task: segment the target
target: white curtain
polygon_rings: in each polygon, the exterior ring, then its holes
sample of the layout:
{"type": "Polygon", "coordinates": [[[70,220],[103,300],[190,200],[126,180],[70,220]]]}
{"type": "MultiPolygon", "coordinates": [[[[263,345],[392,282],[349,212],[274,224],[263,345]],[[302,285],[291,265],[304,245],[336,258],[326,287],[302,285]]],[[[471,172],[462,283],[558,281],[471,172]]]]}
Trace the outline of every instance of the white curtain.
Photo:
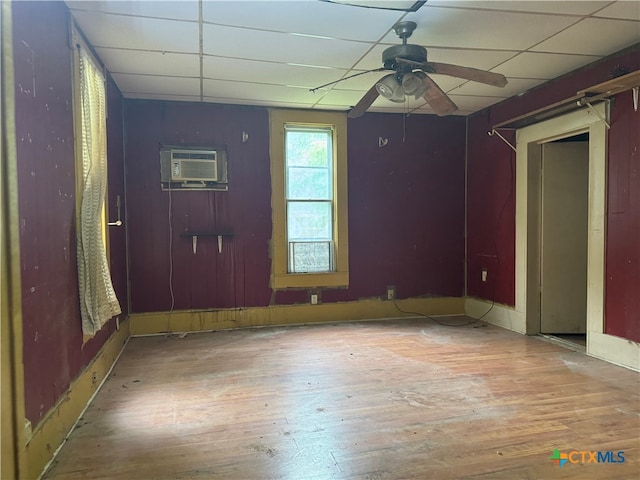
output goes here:
{"type": "Polygon", "coordinates": [[[80,49],[79,55],[81,102],[81,127],[82,181],[81,203],[77,239],[79,288],[83,334],[92,336],[111,318],[121,313],[121,309],[112,285],[103,237],[106,233],[104,229],[104,207],[107,180],[106,137],[106,100],[104,79],[101,73],[84,50],[80,49]]]}

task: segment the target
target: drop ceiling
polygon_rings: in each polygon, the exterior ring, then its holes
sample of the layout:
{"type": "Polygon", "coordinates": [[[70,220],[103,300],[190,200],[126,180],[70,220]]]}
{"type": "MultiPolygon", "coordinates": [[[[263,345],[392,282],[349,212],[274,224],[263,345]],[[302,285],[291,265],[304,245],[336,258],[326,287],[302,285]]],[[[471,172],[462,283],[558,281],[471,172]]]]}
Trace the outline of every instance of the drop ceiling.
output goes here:
{"type": "MultiPolygon", "coordinates": [[[[429,61],[456,64],[501,73],[509,79],[506,87],[499,88],[436,74],[430,75],[460,108],[456,114],[466,115],[533,88],[543,83],[640,42],[640,1],[454,1],[430,0],[415,12],[359,7],[314,0],[262,1],[119,1],[66,1],[73,16],[126,98],[157,99],[314,109],[349,110],[385,72],[371,72],[311,92],[312,88],[381,66],[381,56],[384,48],[401,43],[391,27],[400,20],[412,20],[418,25],[409,42],[427,47],[429,61]]],[[[422,99],[396,104],[380,96],[368,111],[389,112],[434,113],[422,99]]],[[[365,3],[381,6],[390,2],[374,2],[365,3]]]]}

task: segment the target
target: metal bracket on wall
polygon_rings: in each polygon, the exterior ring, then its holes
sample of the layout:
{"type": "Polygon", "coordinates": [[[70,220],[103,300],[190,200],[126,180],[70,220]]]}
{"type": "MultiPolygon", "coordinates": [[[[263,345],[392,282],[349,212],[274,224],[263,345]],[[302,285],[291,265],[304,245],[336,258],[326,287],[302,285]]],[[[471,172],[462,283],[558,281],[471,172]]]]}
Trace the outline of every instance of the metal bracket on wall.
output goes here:
{"type": "Polygon", "coordinates": [[[189,232],[182,232],[181,237],[191,237],[192,243],[192,251],[194,255],[197,253],[197,249],[198,237],[216,237],[217,241],[217,249],[219,254],[222,253],[223,245],[223,237],[231,237],[234,235],[230,233],[208,232],[203,232],[199,231],[189,232]]]}
{"type": "MultiPolygon", "coordinates": [[[[606,126],[609,130],[611,128],[610,124],[602,116],[592,104],[588,102],[585,102],[584,105],[588,107],[590,111],[594,113],[606,126]]],[[[580,101],[578,101],[578,105],[582,105],[580,101]]]]}
{"type": "Polygon", "coordinates": [[[505,143],[515,152],[516,152],[516,147],[515,147],[502,135],[494,128],[491,131],[487,132],[489,136],[493,136],[495,135],[497,136],[505,143]]]}

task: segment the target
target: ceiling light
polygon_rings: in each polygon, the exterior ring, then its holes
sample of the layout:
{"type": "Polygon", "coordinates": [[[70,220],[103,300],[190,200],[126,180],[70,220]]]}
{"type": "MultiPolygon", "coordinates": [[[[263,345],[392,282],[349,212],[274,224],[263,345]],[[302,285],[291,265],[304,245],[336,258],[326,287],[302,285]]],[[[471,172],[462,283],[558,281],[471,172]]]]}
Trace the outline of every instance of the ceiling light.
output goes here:
{"type": "Polygon", "coordinates": [[[398,103],[402,103],[404,100],[404,95],[402,91],[402,88],[395,75],[396,74],[389,74],[381,79],[376,85],[376,89],[380,95],[394,102],[398,103]]]}
{"type": "Polygon", "coordinates": [[[429,87],[422,81],[427,75],[423,72],[417,71],[419,72],[405,74],[402,79],[402,92],[407,95],[413,95],[416,99],[422,96],[426,91],[429,87]]]}

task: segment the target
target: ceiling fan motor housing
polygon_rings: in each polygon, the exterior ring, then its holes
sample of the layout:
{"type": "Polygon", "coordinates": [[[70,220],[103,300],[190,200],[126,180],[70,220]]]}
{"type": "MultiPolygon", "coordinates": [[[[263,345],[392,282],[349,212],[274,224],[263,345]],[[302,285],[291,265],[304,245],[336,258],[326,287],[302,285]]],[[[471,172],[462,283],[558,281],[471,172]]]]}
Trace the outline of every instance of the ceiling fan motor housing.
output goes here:
{"type": "MultiPolygon", "coordinates": [[[[407,66],[406,64],[399,65],[396,59],[400,58],[414,62],[423,63],[427,61],[427,50],[423,47],[418,45],[404,44],[390,47],[384,50],[382,56],[384,68],[390,70],[396,70],[398,67],[407,66]]],[[[411,69],[409,65],[409,70],[411,69]]]]}

